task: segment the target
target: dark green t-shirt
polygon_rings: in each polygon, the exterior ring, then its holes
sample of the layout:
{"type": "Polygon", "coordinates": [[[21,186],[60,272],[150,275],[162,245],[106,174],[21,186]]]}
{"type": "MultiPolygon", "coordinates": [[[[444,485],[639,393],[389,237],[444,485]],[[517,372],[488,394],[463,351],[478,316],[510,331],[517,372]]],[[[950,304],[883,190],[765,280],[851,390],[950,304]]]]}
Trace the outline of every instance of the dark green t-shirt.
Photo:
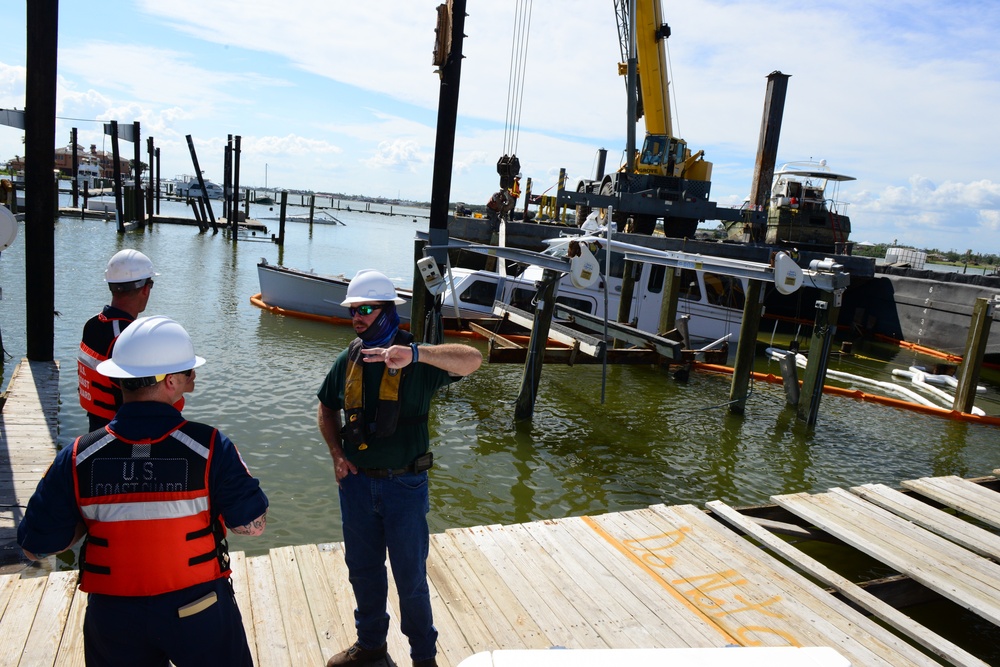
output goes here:
{"type": "MultiPolygon", "coordinates": [[[[430,365],[418,364],[407,367],[400,389],[401,405],[400,424],[391,436],[379,439],[369,434],[366,450],[361,450],[345,441],[341,441],[344,452],[349,461],[357,466],[367,468],[403,468],[429,449],[429,434],[426,420],[413,424],[402,424],[408,417],[428,414],[431,400],[437,389],[462,378],[430,365]]],[[[344,405],[344,389],[347,365],[348,350],[344,349],[338,356],[317,393],[320,402],[339,414],[344,405]]],[[[385,363],[363,363],[363,375],[365,419],[370,425],[375,423],[379,387],[385,367],[385,363]]]]}

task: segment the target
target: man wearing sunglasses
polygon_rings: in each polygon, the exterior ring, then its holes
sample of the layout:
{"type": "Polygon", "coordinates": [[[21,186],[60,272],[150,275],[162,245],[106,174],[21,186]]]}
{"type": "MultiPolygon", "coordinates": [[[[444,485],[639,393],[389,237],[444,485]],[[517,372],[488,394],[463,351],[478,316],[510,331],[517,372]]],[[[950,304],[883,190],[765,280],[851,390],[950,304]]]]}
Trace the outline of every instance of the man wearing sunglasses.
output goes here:
{"type": "Polygon", "coordinates": [[[97,365],[111,357],[115,342],[124,329],[145,310],[153,285],[153,277],[158,276],[149,258],[138,250],[126,249],[118,252],[108,262],[104,276],[111,293],[111,303],[85,324],[78,354],[78,386],[80,404],[88,414],[90,431],[106,426],[122,404],[122,394],[119,382],[104,376],[96,370],[97,365]]]}
{"type": "Polygon", "coordinates": [[[17,542],[32,561],[71,548],[79,539],[80,589],[89,594],[83,629],[86,665],[145,667],[167,665],[252,667],[252,658],[230,580],[227,529],[246,536],[260,535],[265,529],[268,500],[232,442],[214,426],[186,421],[173,405],[186,392],[193,391],[197,368],[204,364],[183,326],[164,316],[138,318],[127,327],[117,341],[111,358],[98,365],[102,375],[119,379],[125,401],[108,426],[82,436],[58,453],[33,494],[18,529],[17,542]]]}
{"type": "Polygon", "coordinates": [[[475,371],[483,362],[479,350],[463,344],[417,345],[408,331],[401,330],[396,306],[404,303],[387,277],[374,270],[362,270],[351,280],[343,305],[349,308],[357,337],[336,359],[318,392],[318,427],[330,450],[338,483],[346,561],[356,601],[355,618],[357,642],[329,659],[327,666],[368,664],[386,658],[388,629],[386,552],[388,556],[399,595],[401,630],[408,638],[414,667],[436,667],[436,638],[426,577],[426,561],[429,549],[429,531],[426,518],[429,507],[427,470],[432,466],[427,418],[435,391],[475,371]]]}

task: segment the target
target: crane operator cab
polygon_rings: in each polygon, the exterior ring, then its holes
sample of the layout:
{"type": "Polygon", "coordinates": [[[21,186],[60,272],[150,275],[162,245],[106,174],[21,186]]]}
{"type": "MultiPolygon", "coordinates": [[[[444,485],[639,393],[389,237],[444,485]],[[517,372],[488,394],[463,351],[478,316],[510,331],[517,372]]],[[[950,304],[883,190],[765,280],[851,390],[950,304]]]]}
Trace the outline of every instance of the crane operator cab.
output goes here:
{"type": "Polygon", "coordinates": [[[683,163],[687,144],[682,140],[662,135],[651,134],[646,136],[640,158],[638,172],[643,173],[652,173],[673,176],[677,164],[683,163]]]}

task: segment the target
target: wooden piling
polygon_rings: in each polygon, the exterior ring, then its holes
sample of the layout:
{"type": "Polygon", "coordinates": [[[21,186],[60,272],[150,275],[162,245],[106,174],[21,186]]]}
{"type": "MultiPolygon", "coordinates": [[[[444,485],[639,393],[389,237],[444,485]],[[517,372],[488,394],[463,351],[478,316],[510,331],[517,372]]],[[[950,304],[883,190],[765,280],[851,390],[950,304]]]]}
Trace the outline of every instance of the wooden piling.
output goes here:
{"type": "Polygon", "coordinates": [[[117,120],[110,120],[112,151],[113,167],[115,202],[117,221],[117,229],[118,233],[125,233],[124,215],[122,195],[122,179],[120,163],[120,158],[118,134],[118,125],[117,120]]]}
{"type": "Polygon", "coordinates": [[[756,348],[756,343],[762,309],[761,302],[763,281],[749,279],[748,283],[743,315],[737,347],[736,358],[730,392],[730,412],[736,414],[744,414],[750,378],[753,370],[753,364],[756,348]]]}
{"type": "Polygon", "coordinates": [[[839,316],[841,294],[823,291],[816,303],[814,327],[801,392],[801,397],[798,408],[798,417],[811,426],[816,424],[824,384],[830,348],[839,316]]]}
{"type": "Polygon", "coordinates": [[[286,214],[288,195],[288,190],[282,190],[280,200],[279,225],[279,234],[275,242],[280,246],[284,245],[285,232],[286,214]]]}
{"type": "Polygon", "coordinates": [[[154,213],[154,196],[156,185],[153,175],[155,150],[154,143],[154,138],[151,136],[147,138],[147,151],[149,162],[148,166],[149,180],[149,184],[146,191],[146,213],[151,222],[154,213]]]}
{"type": "MultiPolygon", "coordinates": [[[[628,324],[630,318],[636,275],[641,269],[641,263],[635,262],[627,259],[624,263],[623,271],[622,288],[620,296],[619,307],[616,320],[619,323],[628,324]]],[[[624,346],[624,342],[616,338],[612,347],[621,348],[624,346]]]]}
{"type": "Polygon", "coordinates": [[[544,353],[555,305],[555,296],[561,274],[549,269],[544,269],[537,297],[537,306],[530,336],[529,345],[519,392],[515,405],[515,421],[529,420],[532,416],[542,370],[544,353]]]}
{"type": "Polygon", "coordinates": [[[990,298],[977,298],[973,311],[970,328],[963,356],[963,361],[958,372],[958,384],[952,409],[965,413],[972,413],[976,391],[986,347],[989,338],[995,304],[990,298]]]}
{"type": "Polygon", "coordinates": [[[79,205],[79,163],[77,130],[74,126],[71,130],[72,162],[72,183],[71,187],[72,203],[72,207],[75,208],[79,205]]]}
{"type": "MultiPolygon", "coordinates": [[[[230,210],[232,217],[232,236],[234,244],[237,241],[239,200],[240,174],[241,148],[241,135],[234,136],[233,157],[233,190],[230,199],[230,210]]],[[[247,213],[246,218],[250,218],[247,213]]]]}
{"type": "Polygon", "coordinates": [[[662,334],[675,328],[682,270],[680,268],[664,267],[665,272],[657,334],[662,334]]]}
{"type": "MultiPolygon", "coordinates": [[[[25,181],[32,194],[26,200],[27,215],[24,233],[26,284],[26,352],[29,359],[35,361],[51,361],[54,354],[54,305],[55,243],[54,238],[55,218],[52,203],[56,196],[52,174],[54,160],[59,0],[35,0],[27,3],[26,18],[27,29],[25,99],[29,113],[25,114],[25,181]]],[[[12,211],[16,213],[16,189],[13,194],[15,203],[12,211]]]]}
{"type": "Polygon", "coordinates": [[[140,227],[145,225],[145,221],[144,204],[141,185],[141,157],[140,134],[140,125],[139,121],[133,121],[133,135],[132,139],[134,151],[133,156],[133,201],[134,218],[140,227]]]}

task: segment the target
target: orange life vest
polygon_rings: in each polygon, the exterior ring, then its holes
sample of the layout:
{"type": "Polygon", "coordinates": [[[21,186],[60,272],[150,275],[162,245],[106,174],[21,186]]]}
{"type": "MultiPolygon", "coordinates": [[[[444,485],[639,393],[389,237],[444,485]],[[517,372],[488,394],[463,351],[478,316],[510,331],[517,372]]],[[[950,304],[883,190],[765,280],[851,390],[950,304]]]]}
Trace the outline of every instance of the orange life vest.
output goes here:
{"type": "Polygon", "coordinates": [[[108,378],[100,374],[96,369],[99,363],[109,359],[116,339],[132,320],[124,317],[107,317],[103,312],[87,325],[78,355],[78,379],[80,404],[86,412],[111,421],[122,401],[120,389],[108,378]]]}
{"type": "Polygon", "coordinates": [[[230,575],[226,530],[220,516],[212,516],[208,484],[209,471],[217,430],[205,425],[186,422],[156,440],[127,441],[108,430],[98,430],[77,439],[73,446],[74,492],[88,531],[80,555],[80,587],[84,592],[123,596],[144,596],[162,594],[230,575]]]}
{"type": "MultiPolygon", "coordinates": [[[[109,420],[113,419],[122,402],[121,391],[117,383],[95,370],[98,364],[110,358],[114,344],[120,334],[134,319],[123,317],[109,317],[103,312],[90,321],[85,328],[78,355],[78,389],[80,404],[86,412],[109,420]]],[[[183,395],[174,405],[180,412],[186,404],[183,395]]]]}

